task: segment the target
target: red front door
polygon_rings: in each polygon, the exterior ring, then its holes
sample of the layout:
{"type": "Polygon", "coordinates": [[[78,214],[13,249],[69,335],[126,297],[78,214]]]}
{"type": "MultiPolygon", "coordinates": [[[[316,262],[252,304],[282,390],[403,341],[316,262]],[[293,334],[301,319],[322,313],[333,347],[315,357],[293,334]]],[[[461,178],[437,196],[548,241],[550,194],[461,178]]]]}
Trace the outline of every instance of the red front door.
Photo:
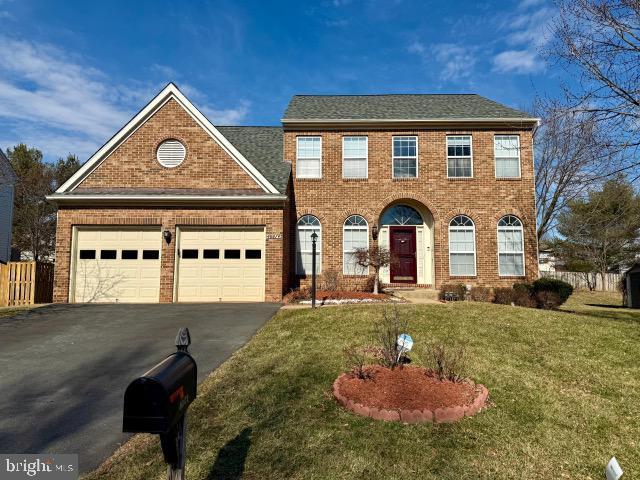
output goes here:
{"type": "Polygon", "coordinates": [[[390,252],[392,256],[392,262],[390,268],[390,279],[391,283],[417,283],[416,243],[416,231],[415,227],[390,226],[390,252]]]}

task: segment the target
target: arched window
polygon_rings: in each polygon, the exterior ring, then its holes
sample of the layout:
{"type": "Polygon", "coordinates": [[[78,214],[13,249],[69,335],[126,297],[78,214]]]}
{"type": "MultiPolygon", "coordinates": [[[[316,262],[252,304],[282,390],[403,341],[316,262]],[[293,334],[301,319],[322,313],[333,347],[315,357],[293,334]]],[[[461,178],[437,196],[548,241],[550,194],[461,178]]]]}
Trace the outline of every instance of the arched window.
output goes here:
{"type": "Polygon", "coordinates": [[[476,276],[475,227],[473,222],[469,217],[462,215],[458,215],[451,220],[449,227],[449,240],[450,272],[450,276],[476,276]]]}
{"type": "Polygon", "coordinates": [[[361,215],[352,215],[346,219],[343,228],[343,274],[348,275],[364,275],[367,273],[363,267],[357,264],[356,259],[354,254],[357,248],[368,248],[368,223],[361,215]]]}
{"type": "Polygon", "coordinates": [[[321,273],[321,255],[322,247],[321,226],[320,222],[315,216],[309,215],[302,216],[297,224],[297,239],[296,243],[297,247],[296,273],[300,275],[312,275],[312,240],[311,236],[315,232],[318,236],[316,244],[316,273],[321,273]]]}
{"type": "Polygon", "coordinates": [[[499,272],[499,276],[524,276],[524,258],[523,229],[522,222],[516,217],[512,215],[508,215],[503,217],[499,220],[497,228],[498,248],[499,272]]]}
{"type": "Polygon", "coordinates": [[[423,220],[419,212],[410,206],[404,205],[396,205],[387,209],[382,216],[381,221],[382,225],[423,225],[423,220]]]}

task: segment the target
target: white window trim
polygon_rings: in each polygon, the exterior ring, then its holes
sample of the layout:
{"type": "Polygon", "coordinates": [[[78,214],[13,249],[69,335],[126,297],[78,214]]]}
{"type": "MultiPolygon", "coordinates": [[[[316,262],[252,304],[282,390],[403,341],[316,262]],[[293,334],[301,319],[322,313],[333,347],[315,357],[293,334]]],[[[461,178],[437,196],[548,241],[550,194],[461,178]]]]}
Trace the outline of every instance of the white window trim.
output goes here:
{"type": "Polygon", "coordinates": [[[516,134],[494,134],[494,170],[495,178],[500,179],[521,179],[521,157],[520,153],[521,149],[520,135],[516,134]],[[497,158],[513,158],[511,157],[500,157],[496,155],[496,137],[518,137],[518,147],[517,151],[518,165],[518,176],[509,177],[505,176],[497,176],[497,158]]]}
{"type": "Polygon", "coordinates": [[[317,268],[316,274],[320,274],[322,270],[322,224],[316,215],[312,215],[319,221],[318,227],[305,225],[304,227],[297,224],[302,217],[299,218],[296,223],[296,245],[295,249],[296,255],[295,261],[296,265],[295,270],[297,276],[305,276],[312,275],[313,272],[306,273],[305,271],[299,272],[299,267],[302,262],[298,262],[298,254],[305,253],[312,254],[312,250],[298,250],[298,246],[300,245],[299,238],[299,234],[300,230],[310,230],[312,231],[317,229],[318,233],[318,240],[316,243],[318,258],[316,266],[317,268]]]}
{"type": "MultiPolygon", "coordinates": [[[[342,137],[342,179],[368,179],[368,136],[358,135],[348,135],[342,137]],[[345,161],[347,158],[345,155],[345,138],[365,138],[365,177],[345,177],[345,161]]],[[[349,157],[349,159],[358,159],[361,157],[349,157]]]]}
{"type": "MultiPolygon", "coordinates": [[[[501,227],[497,224],[496,233],[497,259],[498,265],[498,269],[499,277],[508,278],[521,278],[526,276],[526,262],[524,246],[524,226],[522,221],[519,217],[510,214],[504,216],[512,216],[518,219],[521,225],[518,227],[501,227]],[[523,270],[522,275],[505,275],[500,272],[500,254],[520,254],[522,257],[523,270]],[[500,251],[499,240],[499,233],[501,229],[504,230],[521,230],[521,251],[500,251]]],[[[503,216],[498,221],[502,220],[503,216]]]]}
{"type": "Polygon", "coordinates": [[[366,248],[369,249],[369,225],[367,220],[361,215],[353,214],[361,217],[365,220],[366,224],[365,226],[347,226],[346,221],[353,215],[349,215],[343,224],[343,230],[342,245],[343,255],[342,259],[343,265],[343,276],[357,277],[368,276],[368,269],[360,274],[347,272],[346,265],[344,261],[344,257],[346,253],[351,253],[354,251],[352,250],[347,251],[345,248],[345,232],[347,229],[351,230],[355,230],[366,231],[366,237],[367,241],[366,248]]]}
{"type": "Polygon", "coordinates": [[[473,223],[471,227],[452,226],[449,223],[449,273],[450,277],[477,277],[477,251],[476,236],[475,223],[469,216],[463,215],[467,218],[473,223]],[[452,273],[451,254],[456,253],[468,254],[471,252],[465,251],[453,251],[451,247],[451,234],[452,230],[466,230],[471,228],[473,235],[473,243],[474,247],[473,252],[473,262],[474,270],[473,274],[469,275],[461,275],[452,273]]]}
{"type": "MultiPolygon", "coordinates": [[[[322,158],[323,152],[323,147],[322,136],[314,135],[308,135],[304,136],[300,136],[296,137],[296,178],[305,179],[321,179],[323,172],[322,158]],[[299,140],[308,138],[319,138],[320,142],[320,154],[319,161],[320,163],[319,176],[314,176],[300,175],[298,167],[299,161],[299,140]]],[[[303,160],[312,160],[307,158],[303,160]]]]}
{"type": "Polygon", "coordinates": [[[473,144],[473,138],[472,134],[451,134],[446,136],[445,146],[446,160],[445,166],[447,178],[456,179],[465,179],[474,178],[474,167],[473,144]],[[448,139],[451,137],[469,137],[470,141],[470,153],[471,171],[471,175],[468,177],[454,176],[450,176],[448,167],[450,158],[467,158],[465,157],[459,157],[455,156],[451,157],[448,154],[448,139]]]}
{"type": "MultiPolygon", "coordinates": [[[[419,141],[418,136],[414,135],[392,135],[391,150],[391,158],[392,160],[391,165],[392,175],[392,179],[403,179],[401,180],[410,179],[415,179],[419,178],[419,141]],[[416,177],[396,177],[395,175],[394,162],[395,158],[394,151],[394,140],[397,138],[414,138],[416,141],[416,153],[415,157],[416,161],[416,177]]],[[[412,157],[396,157],[399,158],[414,158],[412,157]]]]}

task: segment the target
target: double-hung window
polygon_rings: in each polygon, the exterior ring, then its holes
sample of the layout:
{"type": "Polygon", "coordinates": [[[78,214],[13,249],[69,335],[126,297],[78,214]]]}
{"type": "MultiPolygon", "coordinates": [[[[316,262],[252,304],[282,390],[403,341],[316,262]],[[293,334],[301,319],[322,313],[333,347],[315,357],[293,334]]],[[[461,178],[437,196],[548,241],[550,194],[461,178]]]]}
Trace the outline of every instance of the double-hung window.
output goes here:
{"type": "Polygon", "coordinates": [[[494,140],[495,172],[496,178],[520,178],[520,151],[519,136],[515,135],[495,135],[494,140]]]}
{"type": "Polygon", "coordinates": [[[296,273],[300,275],[308,275],[312,274],[312,266],[313,252],[312,237],[313,233],[317,233],[316,250],[316,273],[321,273],[321,254],[322,248],[321,225],[317,217],[310,215],[306,215],[301,217],[297,224],[297,243],[296,248],[297,254],[296,269],[296,273]]]}
{"type": "Polygon", "coordinates": [[[322,153],[322,140],[320,136],[314,137],[297,137],[297,148],[296,171],[297,178],[321,178],[322,174],[322,167],[321,163],[322,153]]]}
{"type": "Polygon", "coordinates": [[[460,215],[452,219],[449,226],[449,243],[450,265],[450,272],[451,276],[476,276],[475,239],[475,229],[473,221],[468,217],[460,215]]]}
{"type": "Polygon", "coordinates": [[[348,137],[343,137],[343,178],[351,178],[362,179],[367,178],[368,172],[368,138],[365,136],[350,136],[348,137]]]}
{"type": "Polygon", "coordinates": [[[359,249],[364,249],[368,248],[368,225],[366,220],[360,215],[352,215],[346,219],[343,228],[343,274],[348,275],[364,275],[367,273],[365,268],[359,265],[356,260],[355,252],[359,249]]]}
{"type": "Polygon", "coordinates": [[[501,218],[498,223],[498,244],[499,276],[524,276],[524,258],[523,229],[522,222],[516,217],[512,215],[508,215],[501,218]]]}
{"type": "Polygon", "coordinates": [[[413,136],[397,136],[393,138],[393,178],[417,178],[418,166],[418,156],[417,137],[413,136]]]}
{"type": "Polygon", "coordinates": [[[450,178],[471,178],[473,175],[472,148],[472,137],[467,135],[458,135],[456,136],[447,136],[447,176],[450,178]]]}

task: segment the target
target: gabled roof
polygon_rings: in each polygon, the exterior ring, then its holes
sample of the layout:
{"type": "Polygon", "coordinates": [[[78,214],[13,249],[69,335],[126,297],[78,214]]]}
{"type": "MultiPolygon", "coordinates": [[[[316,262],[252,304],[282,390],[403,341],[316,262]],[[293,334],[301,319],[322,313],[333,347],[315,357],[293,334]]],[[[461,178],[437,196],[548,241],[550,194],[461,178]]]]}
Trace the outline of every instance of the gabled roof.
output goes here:
{"type": "Polygon", "coordinates": [[[0,148],[0,185],[15,184],[17,177],[8,159],[0,148]]]}
{"type": "Polygon", "coordinates": [[[445,120],[458,121],[523,120],[536,121],[529,114],[503,105],[476,94],[388,94],[384,95],[297,95],[292,98],[282,119],[285,124],[301,120],[323,121],[330,120],[347,121],[351,120],[406,121],[440,121],[445,120]]]}
{"type": "Polygon", "coordinates": [[[280,193],[276,187],[228,140],[214,126],[182,93],[173,83],[169,83],[165,88],[89,159],[74,175],[57,190],[55,194],[64,194],[70,192],[103,161],[156,112],[171,99],[177,101],[194,120],[209,134],[246,173],[252,177],[265,192],[276,194],[280,193]]]}
{"type": "Polygon", "coordinates": [[[280,193],[285,193],[287,186],[291,169],[291,164],[283,160],[284,151],[283,142],[283,127],[259,126],[217,126],[217,128],[276,188],[280,193]]]}

